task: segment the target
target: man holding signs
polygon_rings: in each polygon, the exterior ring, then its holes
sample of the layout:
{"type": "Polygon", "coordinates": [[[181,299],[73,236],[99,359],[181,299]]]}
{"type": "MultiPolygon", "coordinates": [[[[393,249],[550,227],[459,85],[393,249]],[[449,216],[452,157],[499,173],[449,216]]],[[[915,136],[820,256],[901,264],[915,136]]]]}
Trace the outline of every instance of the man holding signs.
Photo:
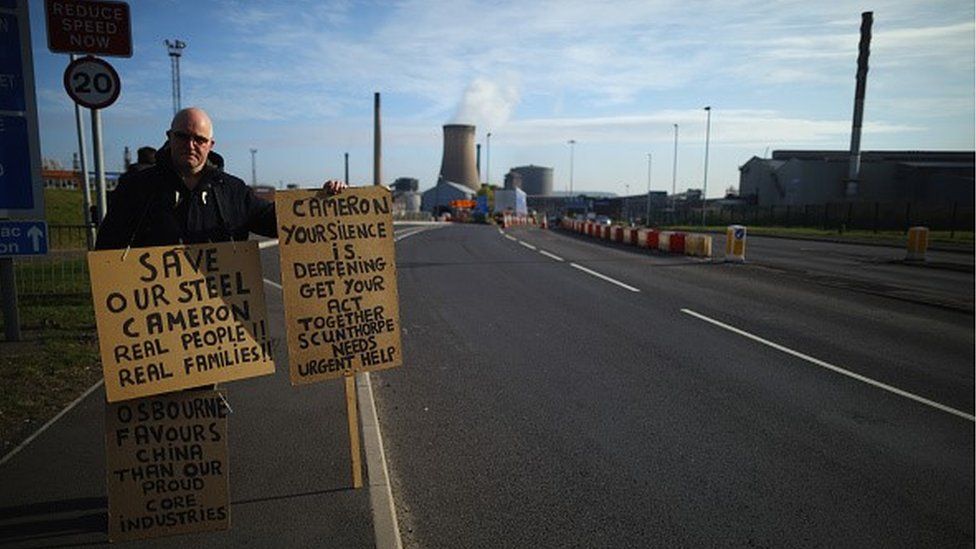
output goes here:
{"type": "MultiPolygon", "coordinates": [[[[230,510],[227,459],[227,424],[224,394],[219,391],[175,391],[273,373],[275,369],[264,296],[264,285],[257,242],[247,240],[251,232],[272,237],[278,232],[274,205],[256,196],[240,179],[222,172],[223,159],[211,150],[214,145],[212,123],[204,111],[192,107],[176,114],[153,167],[123,175],[99,230],[96,251],[89,253],[88,260],[108,402],[106,433],[110,540],[123,540],[230,528],[230,510]]],[[[329,196],[342,190],[345,184],[328,180],[322,193],[329,196]]]]}

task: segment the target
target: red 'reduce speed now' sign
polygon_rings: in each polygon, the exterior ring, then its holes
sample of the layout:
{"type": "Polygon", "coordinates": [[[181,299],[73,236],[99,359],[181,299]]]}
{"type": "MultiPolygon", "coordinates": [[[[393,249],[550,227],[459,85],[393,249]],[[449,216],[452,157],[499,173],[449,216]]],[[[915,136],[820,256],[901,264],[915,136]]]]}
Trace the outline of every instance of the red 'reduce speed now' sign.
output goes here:
{"type": "Polygon", "coordinates": [[[91,54],[101,56],[132,57],[131,21],[129,5],[125,2],[102,0],[95,1],[83,0],[45,0],[45,7],[48,44],[49,50],[55,53],[91,54]]]}

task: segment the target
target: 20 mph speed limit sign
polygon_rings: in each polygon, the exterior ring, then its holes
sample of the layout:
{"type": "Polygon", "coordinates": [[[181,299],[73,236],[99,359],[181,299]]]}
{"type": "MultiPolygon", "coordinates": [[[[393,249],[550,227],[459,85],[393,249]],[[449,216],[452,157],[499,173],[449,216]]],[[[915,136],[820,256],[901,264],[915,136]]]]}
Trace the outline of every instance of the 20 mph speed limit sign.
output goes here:
{"type": "Polygon", "coordinates": [[[102,59],[90,56],[86,56],[72,61],[65,70],[63,82],[68,95],[79,105],[93,109],[103,109],[114,103],[120,94],[121,84],[119,76],[115,69],[108,63],[102,59]]]}

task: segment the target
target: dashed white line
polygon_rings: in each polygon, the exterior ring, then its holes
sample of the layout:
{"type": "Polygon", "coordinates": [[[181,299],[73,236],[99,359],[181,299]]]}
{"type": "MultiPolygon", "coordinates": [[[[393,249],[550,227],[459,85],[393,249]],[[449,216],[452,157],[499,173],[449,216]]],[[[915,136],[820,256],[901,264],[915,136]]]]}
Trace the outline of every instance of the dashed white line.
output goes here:
{"type": "Polygon", "coordinates": [[[821,367],[881,389],[971,421],[976,421],[974,416],[939,403],[839,367],[791,349],[714,319],[688,309],[681,309],[682,312],[732,332],[753,340],[821,367]]]}
{"type": "Polygon", "coordinates": [[[529,249],[533,250],[537,250],[537,248],[533,245],[523,241],[519,241],[519,244],[529,249]]]}
{"type": "Polygon", "coordinates": [[[632,292],[641,292],[638,288],[633,287],[603,274],[574,263],[570,263],[571,266],[577,269],[596,277],[619,286],[632,292]]]}
{"type": "Polygon", "coordinates": [[[512,241],[518,241],[515,237],[511,236],[512,235],[505,234],[504,237],[512,241]]]}
{"type": "Polygon", "coordinates": [[[557,261],[562,262],[566,261],[565,260],[559,256],[556,255],[551,253],[544,250],[539,250],[539,253],[557,261]]]}

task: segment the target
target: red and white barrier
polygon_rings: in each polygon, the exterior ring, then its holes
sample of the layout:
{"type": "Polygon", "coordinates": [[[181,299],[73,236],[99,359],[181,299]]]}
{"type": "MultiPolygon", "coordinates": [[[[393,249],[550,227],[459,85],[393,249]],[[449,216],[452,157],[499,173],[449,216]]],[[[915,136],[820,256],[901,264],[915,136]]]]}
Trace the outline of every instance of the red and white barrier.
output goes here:
{"type": "MultiPolygon", "coordinates": [[[[618,242],[665,253],[680,254],[696,257],[710,258],[712,254],[712,237],[708,235],[675,231],[660,231],[655,229],[645,228],[601,225],[591,221],[581,220],[568,220],[564,219],[561,225],[564,229],[570,230],[593,237],[618,242]]],[[[541,226],[547,226],[544,219],[541,226]]]]}

